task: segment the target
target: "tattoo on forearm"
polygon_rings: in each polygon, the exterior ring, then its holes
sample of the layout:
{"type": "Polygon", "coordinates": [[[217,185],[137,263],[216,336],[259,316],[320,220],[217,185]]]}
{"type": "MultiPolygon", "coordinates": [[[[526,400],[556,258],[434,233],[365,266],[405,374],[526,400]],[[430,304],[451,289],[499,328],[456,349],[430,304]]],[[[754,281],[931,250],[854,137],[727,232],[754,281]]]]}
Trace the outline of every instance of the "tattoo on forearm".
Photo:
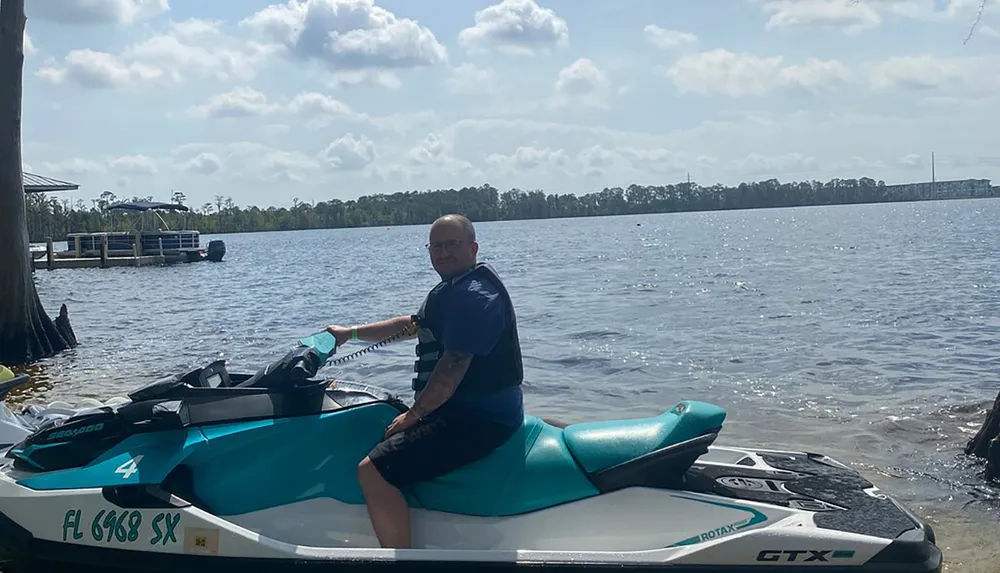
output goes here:
{"type": "Polygon", "coordinates": [[[425,416],[439,407],[452,396],[467,371],[473,357],[471,353],[450,350],[446,350],[438,362],[433,371],[426,387],[417,400],[412,409],[421,417],[425,416]]]}

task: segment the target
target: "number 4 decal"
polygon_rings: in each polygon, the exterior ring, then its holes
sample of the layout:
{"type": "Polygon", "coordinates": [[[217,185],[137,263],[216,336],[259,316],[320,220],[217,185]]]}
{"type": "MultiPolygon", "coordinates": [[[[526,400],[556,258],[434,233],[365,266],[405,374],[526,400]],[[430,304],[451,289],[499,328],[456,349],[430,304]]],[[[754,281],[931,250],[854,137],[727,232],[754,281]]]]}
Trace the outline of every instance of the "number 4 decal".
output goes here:
{"type": "Polygon", "coordinates": [[[122,474],[123,479],[128,479],[132,474],[137,472],[139,470],[137,466],[139,462],[143,457],[143,455],[138,455],[127,461],[118,467],[114,472],[122,474]]]}

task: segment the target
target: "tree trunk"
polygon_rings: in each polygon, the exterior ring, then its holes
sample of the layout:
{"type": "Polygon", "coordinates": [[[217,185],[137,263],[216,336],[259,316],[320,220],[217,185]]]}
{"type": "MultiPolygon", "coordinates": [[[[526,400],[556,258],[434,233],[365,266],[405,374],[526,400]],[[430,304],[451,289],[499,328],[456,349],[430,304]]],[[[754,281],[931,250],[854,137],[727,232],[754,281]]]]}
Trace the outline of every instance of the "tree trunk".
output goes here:
{"type": "Polygon", "coordinates": [[[69,322],[66,306],[62,305],[59,318],[53,323],[43,308],[34,284],[29,246],[22,167],[21,142],[22,77],[24,60],[23,43],[25,24],[24,0],[0,0],[0,363],[11,365],[28,363],[74,346],[78,344],[69,322]]]}
{"type": "Polygon", "coordinates": [[[985,479],[989,481],[1000,480],[1000,395],[999,393],[979,432],[966,444],[965,454],[986,459],[985,479]]]}

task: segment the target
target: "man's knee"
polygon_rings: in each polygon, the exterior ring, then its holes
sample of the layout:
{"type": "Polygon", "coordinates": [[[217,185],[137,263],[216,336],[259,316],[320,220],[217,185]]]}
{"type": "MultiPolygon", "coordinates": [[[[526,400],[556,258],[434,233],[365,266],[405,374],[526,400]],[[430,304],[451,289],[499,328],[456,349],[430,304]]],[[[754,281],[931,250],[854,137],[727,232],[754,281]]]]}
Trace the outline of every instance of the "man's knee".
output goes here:
{"type": "Polygon", "coordinates": [[[367,455],[359,464],[357,469],[359,481],[363,484],[372,482],[372,480],[380,480],[381,476],[375,465],[367,455]]]}

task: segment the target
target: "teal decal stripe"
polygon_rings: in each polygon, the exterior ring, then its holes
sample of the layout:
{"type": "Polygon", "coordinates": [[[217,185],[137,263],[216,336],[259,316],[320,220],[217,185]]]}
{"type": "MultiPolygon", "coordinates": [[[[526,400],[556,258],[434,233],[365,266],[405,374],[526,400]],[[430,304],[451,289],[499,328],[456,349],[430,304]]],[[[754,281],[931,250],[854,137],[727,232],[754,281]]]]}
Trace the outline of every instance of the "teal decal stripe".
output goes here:
{"type": "Polygon", "coordinates": [[[63,446],[67,444],[67,442],[58,442],[56,443],[34,445],[30,445],[23,449],[11,450],[12,455],[18,457],[24,461],[30,463],[38,469],[44,469],[30,458],[31,454],[39,450],[57,446],[63,446]]]}
{"type": "Polygon", "coordinates": [[[740,505],[700,499],[678,495],[673,495],[673,497],[717,506],[747,512],[753,516],[747,520],[746,519],[704,532],[698,534],[668,546],[673,547],[690,545],[709,540],[728,533],[733,532],[767,521],[767,516],[754,508],[740,505]]]}
{"type": "Polygon", "coordinates": [[[853,558],[855,554],[855,550],[839,550],[834,552],[832,555],[833,558],[853,558]]]}
{"type": "MultiPolygon", "coordinates": [[[[37,490],[81,489],[123,485],[156,484],[161,482],[177,464],[206,443],[206,439],[198,428],[192,428],[140,434],[133,434],[111,448],[87,465],[28,476],[17,481],[18,485],[37,490]]],[[[46,444],[24,452],[29,456],[39,448],[65,444],[46,444]]]]}

